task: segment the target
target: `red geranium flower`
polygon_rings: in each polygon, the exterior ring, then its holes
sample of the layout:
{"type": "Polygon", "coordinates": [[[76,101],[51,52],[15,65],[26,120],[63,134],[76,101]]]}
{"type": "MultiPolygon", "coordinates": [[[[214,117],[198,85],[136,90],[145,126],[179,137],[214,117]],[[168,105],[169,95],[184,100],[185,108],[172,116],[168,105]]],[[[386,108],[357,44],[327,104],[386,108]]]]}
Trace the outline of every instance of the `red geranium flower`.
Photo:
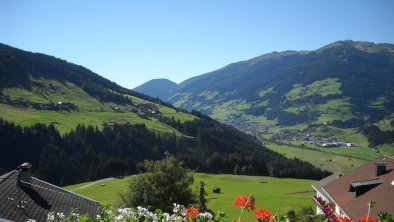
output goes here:
{"type": "Polygon", "coordinates": [[[254,209],[255,204],[255,200],[253,196],[249,195],[246,195],[242,196],[237,196],[234,202],[234,206],[236,207],[240,207],[242,209],[254,210],[255,208],[254,209]]]}
{"type": "Polygon", "coordinates": [[[348,218],[344,216],[345,217],[337,217],[335,221],[336,222],[352,222],[352,219],[348,218]]]}
{"type": "Polygon", "coordinates": [[[368,215],[363,216],[365,217],[360,218],[360,222],[378,222],[378,219],[372,217],[368,215]]]}
{"type": "Polygon", "coordinates": [[[195,207],[191,207],[189,208],[185,208],[184,211],[186,213],[186,217],[189,218],[193,219],[192,220],[196,219],[197,216],[200,210],[200,209],[195,207]]]}
{"type": "Polygon", "coordinates": [[[259,209],[255,211],[254,218],[255,219],[259,221],[266,222],[271,221],[273,218],[273,214],[272,216],[271,211],[264,209],[259,209]]]}

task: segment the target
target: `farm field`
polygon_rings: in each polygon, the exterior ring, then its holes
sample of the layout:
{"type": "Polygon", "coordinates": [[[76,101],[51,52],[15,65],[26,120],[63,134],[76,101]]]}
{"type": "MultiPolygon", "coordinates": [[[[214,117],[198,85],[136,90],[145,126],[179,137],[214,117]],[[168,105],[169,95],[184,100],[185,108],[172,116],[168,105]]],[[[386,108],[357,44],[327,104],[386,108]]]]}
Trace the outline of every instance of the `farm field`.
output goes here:
{"type": "Polygon", "coordinates": [[[335,154],[343,155],[348,156],[355,158],[358,158],[367,160],[371,160],[376,158],[382,154],[376,152],[375,150],[367,148],[354,147],[348,148],[339,147],[333,148],[325,148],[319,147],[318,149],[323,151],[335,154]]]}
{"type": "MultiPolygon", "coordinates": [[[[281,210],[286,213],[288,210],[292,209],[299,213],[303,207],[314,207],[313,203],[311,199],[314,193],[310,185],[315,182],[314,180],[292,179],[282,179],[270,177],[254,176],[224,175],[214,175],[210,174],[196,173],[194,176],[194,181],[193,190],[198,190],[200,180],[206,183],[206,188],[208,203],[208,207],[215,212],[223,211],[229,214],[228,221],[232,220],[239,215],[239,209],[234,208],[233,203],[237,195],[252,194],[256,199],[256,208],[263,208],[275,211],[281,210]],[[215,194],[212,191],[212,187],[221,187],[221,194],[215,194]]],[[[119,193],[127,189],[127,185],[131,177],[127,177],[119,179],[115,178],[99,183],[93,185],[84,189],[77,190],[76,193],[101,202],[109,203],[119,207],[119,193]]],[[[75,185],[64,187],[68,190],[72,190],[85,185],[88,183],[83,183],[75,185]]],[[[248,213],[245,218],[251,219],[253,213],[248,213]]]]}
{"type": "MultiPolygon", "coordinates": [[[[302,145],[310,149],[315,149],[316,151],[320,151],[328,153],[336,154],[344,156],[347,156],[355,158],[367,160],[371,160],[376,158],[382,154],[379,153],[373,149],[361,147],[342,147],[326,148],[316,145],[312,144],[308,144],[307,141],[294,141],[290,144],[298,146],[302,145]]],[[[379,151],[384,154],[388,154],[387,153],[379,148],[379,151]]]]}
{"type": "Polygon", "coordinates": [[[294,147],[285,145],[268,144],[270,145],[264,145],[268,148],[276,152],[283,154],[289,158],[297,158],[306,161],[319,168],[333,172],[341,172],[345,173],[350,171],[366,163],[368,160],[363,160],[352,157],[348,157],[342,156],[332,153],[320,152],[316,150],[304,149],[294,147]]]}

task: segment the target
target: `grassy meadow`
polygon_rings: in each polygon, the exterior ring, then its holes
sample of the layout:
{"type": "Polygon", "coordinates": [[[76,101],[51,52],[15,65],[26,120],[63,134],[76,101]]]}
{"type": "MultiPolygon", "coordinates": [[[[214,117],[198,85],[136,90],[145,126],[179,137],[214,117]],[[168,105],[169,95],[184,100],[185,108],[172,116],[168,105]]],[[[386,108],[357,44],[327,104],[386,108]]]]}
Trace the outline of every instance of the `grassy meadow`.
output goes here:
{"type": "MultiPolygon", "coordinates": [[[[104,123],[112,124],[113,123],[121,123],[144,124],[150,129],[162,133],[176,133],[176,135],[182,135],[179,131],[167,125],[160,123],[155,117],[143,118],[130,111],[132,107],[131,105],[123,106],[112,103],[101,103],[95,98],[91,96],[77,86],[69,82],[59,82],[54,80],[38,79],[31,79],[41,87],[34,86],[29,90],[22,88],[6,88],[2,89],[2,94],[9,97],[13,101],[21,100],[43,104],[47,103],[70,102],[78,106],[78,111],[61,111],[39,110],[30,107],[18,107],[5,104],[0,104],[0,118],[25,126],[29,126],[36,123],[53,124],[62,134],[76,128],[77,124],[92,125],[101,128],[104,123]],[[119,107],[126,112],[115,112],[111,107],[119,107]]],[[[184,122],[195,119],[194,116],[186,113],[178,112],[174,109],[155,104],[135,97],[130,96],[135,106],[147,104],[157,106],[163,116],[184,122]]]]}
{"type": "MultiPolygon", "coordinates": [[[[311,198],[315,193],[311,187],[311,186],[315,181],[311,180],[293,179],[282,179],[269,177],[253,176],[223,175],[199,174],[195,174],[195,187],[198,188],[199,181],[204,181],[206,184],[206,190],[208,194],[207,198],[209,199],[208,206],[211,209],[215,211],[223,211],[229,214],[228,221],[231,221],[239,215],[240,210],[234,207],[233,203],[237,195],[252,194],[256,199],[256,209],[261,208],[268,209],[275,212],[280,210],[286,213],[288,211],[292,209],[299,213],[305,207],[313,207],[314,205],[311,198]],[[219,195],[212,192],[213,187],[221,187],[221,192],[219,195]]],[[[252,219],[252,213],[250,213],[244,218],[252,219]]]]}
{"type": "MultiPolygon", "coordinates": [[[[368,161],[352,157],[348,157],[340,155],[333,153],[322,152],[318,150],[314,150],[297,148],[292,146],[282,145],[270,144],[265,146],[274,151],[282,154],[289,158],[297,158],[306,161],[319,168],[333,172],[341,172],[345,173],[350,171],[366,163],[368,161]]],[[[362,149],[360,148],[353,148],[356,149],[362,149]]],[[[352,147],[348,150],[353,149],[352,147]]]]}
{"type": "MultiPolygon", "coordinates": [[[[256,208],[263,208],[275,211],[280,210],[284,212],[293,209],[299,213],[303,207],[315,206],[311,199],[314,193],[310,185],[316,182],[312,180],[292,179],[282,179],[270,177],[254,176],[222,175],[214,175],[210,174],[196,173],[194,176],[193,190],[198,191],[200,180],[206,183],[206,188],[208,203],[208,207],[214,211],[223,211],[229,214],[228,221],[231,221],[241,212],[232,205],[237,195],[252,194],[256,199],[256,208]],[[221,187],[221,194],[216,194],[212,192],[212,187],[221,187]]],[[[110,179],[76,191],[79,194],[101,202],[109,203],[119,207],[119,193],[126,190],[128,182],[132,177],[125,178],[118,178],[110,179]]],[[[64,188],[71,191],[88,183],[73,185],[64,188]]],[[[251,213],[244,218],[251,217],[251,213]]]]}

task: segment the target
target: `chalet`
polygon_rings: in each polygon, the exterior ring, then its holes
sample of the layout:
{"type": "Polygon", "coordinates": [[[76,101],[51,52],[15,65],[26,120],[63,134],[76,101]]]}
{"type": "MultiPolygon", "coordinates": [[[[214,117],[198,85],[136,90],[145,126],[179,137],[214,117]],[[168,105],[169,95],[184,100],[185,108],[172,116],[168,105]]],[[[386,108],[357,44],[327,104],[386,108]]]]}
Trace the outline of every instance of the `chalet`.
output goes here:
{"type": "Polygon", "coordinates": [[[317,214],[326,214],[333,222],[337,216],[345,216],[357,221],[368,212],[368,203],[371,201],[375,203],[369,214],[376,218],[379,212],[385,212],[394,213],[394,158],[390,156],[382,156],[344,175],[337,173],[323,179],[311,186],[316,190],[316,196],[313,197],[313,201],[317,204],[317,214]]]}
{"type": "Polygon", "coordinates": [[[71,213],[83,214],[87,214],[92,217],[96,215],[100,209],[100,204],[95,201],[65,190],[61,188],[31,176],[31,165],[27,163],[24,163],[15,170],[4,175],[0,176],[0,221],[27,221],[30,219],[37,221],[46,221],[48,213],[52,212],[57,213],[62,213],[66,215],[71,213]]]}
{"type": "Polygon", "coordinates": [[[323,143],[321,146],[325,148],[331,148],[338,147],[341,145],[335,142],[331,142],[333,143],[323,143]]]}

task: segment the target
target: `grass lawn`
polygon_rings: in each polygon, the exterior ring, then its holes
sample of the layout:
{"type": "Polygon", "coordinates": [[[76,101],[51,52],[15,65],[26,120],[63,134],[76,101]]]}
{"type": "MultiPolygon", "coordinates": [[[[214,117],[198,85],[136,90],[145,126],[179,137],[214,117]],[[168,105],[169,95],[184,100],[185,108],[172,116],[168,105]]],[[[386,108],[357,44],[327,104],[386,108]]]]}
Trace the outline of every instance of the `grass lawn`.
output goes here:
{"type": "MultiPolygon", "coordinates": [[[[252,194],[256,199],[256,208],[263,208],[275,211],[281,210],[285,212],[292,209],[299,213],[303,207],[315,206],[311,199],[314,193],[310,185],[316,182],[313,180],[291,179],[282,179],[269,177],[255,176],[221,175],[216,175],[197,173],[194,176],[194,181],[193,190],[198,191],[200,181],[204,181],[206,185],[207,198],[209,201],[207,206],[215,212],[219,211],[223,211],[229,214],[228,222],[237,217],[240,211],[232,205],[237,195],[252,194]],[[221,187],[221,194],[215,194],[212,191],[212,187],[221,187]]],[[[127,177],[122,179],[110,179],[91,186],[87,188],[76,191],[79,194],[101,202],[109,203],[113,205],[119,205],[119,193],[126,190],[128,182],[131,177],[127,177]],[[105,186],[100,185],[105,183],[105,186]]],[[[68,190],[73,190],[88,183],[85,183],[64,187],[68,190]]],[[[247,214],[245,217],[251,219],[252,213],[247,214]]]]}
{"type": "Polygon", "coordinates": [[[303,149],[290,146],[282,145],[270,144],[265,146],[276,152],[283,154],[289,158],[297,158],[306,161],[319,168],[333,172],[342,172],[346,173],[366,163],[368,161],[354,158],[341,156],[336,154],[321,152],[315,150],[303,149]]]}
{"type": "Polygon", "coordinates": [[[91,184],[93,182],[83,182],[85,183],[76,184],[63,187],[63,188],[67,190],[72,191],[75,189],[76,189],[85,185],[91,184]]]}
{"type": "MultiPolygon", "coordinates": [[[[282,179],[269,177],[253,176],[223,175],[199,174],[201,173],[195,175],[195,187],[198,188],[199,181],[204,181],[206,184],[206,191],[208,194],[207,198],[209,198],[208,207],[214,211],[222,211],[230,214],[227,221],[231,221],[239,215],[240,210],[234,207],[233,203],[237,195],[252,194],[256,199],[256,209],[261,208],[268,209],[275,212],[280,210],[286,213],[288,210],[293,209],[299,214],[303,207],[313,207],[314,205],[311,199],[314,193],[311,186],[315,181],[311,180],[289,179],[282,179]],[[221,187],[221,192],[219,195],[212,192],[213,187],[221,187]]],[[[247,222],[252,220],[252,213],[246,213],[245,218],[247,222]]]]}
{"type": "MultiPolygon", "coordinates": [[[[115,178],[104,181],[93,185],[86,188],[75,191],[75,193],[82,195],[103,203],[108,203],[115,206],[119,206],[120,204],[119,193],[124,191],[127,189],[127,185],[131,178],[132,177],[126,177],[124,178],[115,178]],[[104,184],[104,186],[101,185],[104,184]]],[[[90,182],[78,184],[63,187],[67,190],[71,191],[79,187],[89,184],[90,182]]]]}

